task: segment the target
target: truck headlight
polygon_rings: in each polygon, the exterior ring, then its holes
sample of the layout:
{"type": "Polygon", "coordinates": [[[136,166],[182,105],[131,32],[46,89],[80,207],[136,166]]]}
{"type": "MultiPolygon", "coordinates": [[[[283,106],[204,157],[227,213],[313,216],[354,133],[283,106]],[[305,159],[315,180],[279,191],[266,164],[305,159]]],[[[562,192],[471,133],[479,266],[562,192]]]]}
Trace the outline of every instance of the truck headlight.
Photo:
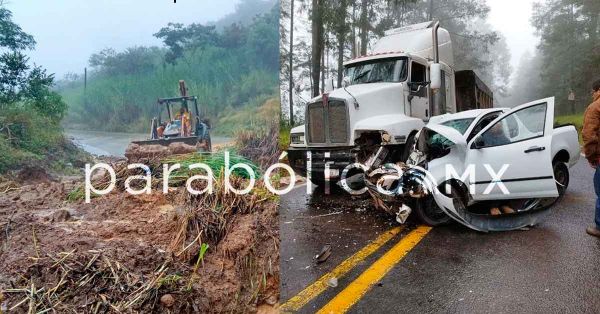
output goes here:
{"type": "Polygon", "coordinates": [[[305,140],[305,137],[303,133],[294,133],[290,135],[291,139],[291,143],[294,144],[304,144],[305,140]]]}

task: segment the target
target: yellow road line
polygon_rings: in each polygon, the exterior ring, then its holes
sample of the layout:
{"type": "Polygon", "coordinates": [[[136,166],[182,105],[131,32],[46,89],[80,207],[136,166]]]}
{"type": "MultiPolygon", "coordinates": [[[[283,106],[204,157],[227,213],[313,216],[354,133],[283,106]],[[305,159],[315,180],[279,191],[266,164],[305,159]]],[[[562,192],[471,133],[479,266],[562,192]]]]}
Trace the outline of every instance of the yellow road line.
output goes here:
{"type": "Polygon", "coordinates": [[[406,254],[420,242],[431,229],[431,227],[425,226],[420,226],[404,237],[380,258],[375,262],[354,281],[350,284],[321,309],[316,313],[344,313],[350,309],[358,300],[362,298],[365,294],[373,285],[387,274],[392,267],[403,259],[406,254]]]}
{"type": "Polygon", "coordinates": [[[359,263],[376,251],[387,242],[402,231],[403,227],[395,227],[390,230],[382,234],[359,251],[344,261],[331,271],[320,278],[283,304],[281,308],[282,312],[292,311],[293,312],[300,310],[305,305],[328,288],[327,282],[333,277],[340,278],[352,269],[359,263]]]}

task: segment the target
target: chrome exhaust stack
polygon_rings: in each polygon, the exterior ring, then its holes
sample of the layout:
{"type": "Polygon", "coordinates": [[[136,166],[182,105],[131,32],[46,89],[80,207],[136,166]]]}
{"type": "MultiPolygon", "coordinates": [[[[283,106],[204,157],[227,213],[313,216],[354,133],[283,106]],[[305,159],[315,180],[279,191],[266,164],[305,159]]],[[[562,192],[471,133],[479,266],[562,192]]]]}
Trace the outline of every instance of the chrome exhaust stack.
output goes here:
{"type": "Polygon", "coordinates": [[[435,20],[434,22],[433,20],[432,31],[432,36],[433,60],[434,63],[439,63],[439,55],[438,34],[438,30],[440,25],[439,21],[435,20]]]}

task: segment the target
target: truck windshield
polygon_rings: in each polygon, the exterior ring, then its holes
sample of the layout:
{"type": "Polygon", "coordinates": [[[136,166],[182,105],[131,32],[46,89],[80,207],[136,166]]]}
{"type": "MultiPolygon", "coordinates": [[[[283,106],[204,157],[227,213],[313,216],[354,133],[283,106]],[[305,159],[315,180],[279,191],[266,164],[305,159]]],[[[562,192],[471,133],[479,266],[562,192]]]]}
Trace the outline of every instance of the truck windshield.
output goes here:
{"type": "Polygon", "coordinates": [[[350,85],[371,83],[380,82],[400,82],[405,80],[407,75],[406,58],[392,58],[388,59],[379,59],[348,65],[345,69],[345,77],[349,78],[350,82],[350,85]]]}

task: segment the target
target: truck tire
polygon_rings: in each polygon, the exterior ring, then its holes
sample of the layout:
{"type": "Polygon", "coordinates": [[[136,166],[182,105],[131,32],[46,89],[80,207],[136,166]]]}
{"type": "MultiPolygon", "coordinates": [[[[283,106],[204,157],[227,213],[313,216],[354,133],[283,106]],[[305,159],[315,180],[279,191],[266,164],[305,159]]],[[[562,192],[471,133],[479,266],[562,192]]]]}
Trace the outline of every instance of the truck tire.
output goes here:
{"type": "MultiPolygon", "coordinates": [[[[362,189],[366,187],[363,176],[360,177],[361,181],[357,182],[351,178],[360,173],[360,171],[355,172],[351,170],[347,175],[347,180],[346,182],[351,189],[357,191],[362,189]]],[[[325,184],[325,178],[322,172],[313,172],[311,175],[311,182],[319,188],[324,190],[325,184]]],[[[346,191],[337,183],[341,181],[341,176],[336,178],[330,178],[329,182],[331,190],[342,191],[346,191]]]]}
{"type": "MultiPolygon", "coordinates": [[[[310,180],[315,188],[316,189],[320,191],[325,191],[325,184],[326,182],[323,173],[312,172],[310,180]]],[[[329,182],[330,192],[335,192],[333,193],[342,192],[346,192],[338,185],[339,179],[338,178],[332,179],[334,178],[330,178],[329,182]]]]}
{"type": "MultiPolygon", "coordinates": [[[[311,175],[310,181],[315,185],[320,186],[318,187],[323,187],[325,183],[325,179],[323,175],[322,174],[318,174],[313,172],[311,175]]],[[[330,183],[331,185],[331,180],[330,183]]],[[[308,177],[307,178],[308,180],[308,177]]]]}

